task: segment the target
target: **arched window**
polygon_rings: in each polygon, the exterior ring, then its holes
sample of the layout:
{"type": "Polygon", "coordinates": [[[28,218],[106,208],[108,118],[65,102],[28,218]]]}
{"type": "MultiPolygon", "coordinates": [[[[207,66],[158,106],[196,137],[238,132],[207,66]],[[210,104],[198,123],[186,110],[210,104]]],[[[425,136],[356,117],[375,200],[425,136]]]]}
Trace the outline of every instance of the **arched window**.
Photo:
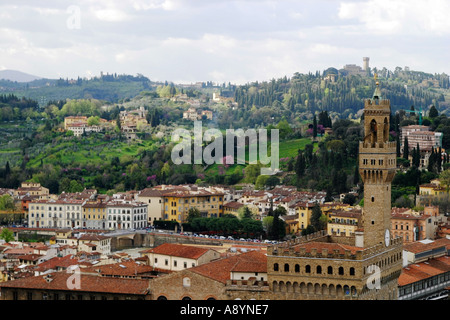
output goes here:
{"type": "Polygon", "coordinates": [[[343,267],[339,267],[338,271],[339,275],[344,275],[344,268],[343,267]]]}
{"type": "Polygon", "coordinates": [[[353,276],[355,275],[355,268],[353,267],[351,267],[349,271],[350,275],[353,276]]]}
{"type": "Polygon", "coordinates": [[[311,266],[310,265],[306,265],[305,270],[306,273],[311,273],[311,266]]]}
{"type": "Polygon", "coordinates": [[[298,273],[300,272],[300,267],[297,263],[295,266],[295,272],[298,273]]]}
{"type": "Polygon", "coordinates": [[[166,300],[168,299],[164,296],[160,296],[156,299],[159,300],[166,300]]]}
{"type": "Polygon", "coordinates": [[[279,271],[279,267],[278,263],[275,263],[273,267],[274,271],[279,271]]]}
{"type": "Polygon", "coordinates": [[[322,268],[319,264],[316,268],[316,274],[321,274],[322,272],[322,268]]]}
{"type": "Polygon", "coordinates": [[[332,266],[328,266],[327,271],[328,274],[332,275],[333,273],[333,267],[332,266]]]}
{"type": "Polygon", "coordinates": [[[285,272],[289,272],[289,264],[286,263],[284,266],[284,270],[285,272]]]}

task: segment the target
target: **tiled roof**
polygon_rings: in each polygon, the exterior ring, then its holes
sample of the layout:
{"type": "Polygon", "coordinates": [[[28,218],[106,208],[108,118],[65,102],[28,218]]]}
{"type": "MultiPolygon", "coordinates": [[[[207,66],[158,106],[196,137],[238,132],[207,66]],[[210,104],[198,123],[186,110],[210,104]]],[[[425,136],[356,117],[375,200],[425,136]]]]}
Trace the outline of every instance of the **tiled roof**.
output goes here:
{"type": "Polygon", "coordinates": [[[267,272],[267,256],[260,251],[250,251],[250,252],[239,254],[231,257],[218,260],[189,269],[193,272],[215,280],[220,282],[225,283],[230,279],[230,272],[267,272]]]}
{"type": "Polygon", "coordinates": [[[418,241],[408,244],[403,245],[403,250],[408,251],[414,253],[418,253],[431,250],[437,248],[444,246],[448,247],[449,249],[450,243],[450,239],[442,238],[443,239],[438,239],[428,243],[424,243],[420,241],[418,241]]]}
{"type": "Polygon", "coordinates": [[[176,244],[169,243],[165,243],[153,249],[145,250],[141,251],[141,253],[151,253],[172,256],[187,258],[192,259],[197,259],[199,258],[211,249],[192,246],[176,244]]]}
{"type": "Polygon", "coordinates": [[[135,276],[147,273],[149,273],[154,270],[151,266],[136,262],[132,260],[124,261],[117,263],[98,266],[94,266],[87,268],[83,268],[83,273],[99,273],[104,276],[108,275],[129,276],[135,276]]]}
{"type": "Polygon", "coordinates": [[[141,191],[138,196],[141,197],[162,197],[163,195],[163,191],[155,189],[147,188],[141,191]]]}
{"type": "Polygon", "coordinates": [[[231,201],[233,202],[229,202],[223,205],[225,207],[232,208],[236,208],[238,209],[244,206],[243,204],[236,201],[231,201]]]}
{"type": "Polygon", "coordinates": [[[149,284],[148,280],[136,279],[131,279],[104,277],[94,275],[80,274],[80,289],[69,289],[67,284],[70,283],[69,277],[75,275],[64,271],[62,272],[56,272],[51,274],[24,278],[0,283],[0,288],[6,287],[11,288],[32,289],[57,290],[79,292],[114,293],[119,294],[136,294],[140,295],[147,294],[149,284]]]}
{"type": "Polygon", "coordinates": [[[37,266],[36,266],[34,270],[43,272],[47,270],[55,270],[58,268],[66,268],[73,265],[77,265],[79,261],[79,260],[75,258],[71,255],[67,255],[63,257],[55,257],[41,263],[37,266]]]}
{"type": "Polygon", "coordinates": [[[450,259],[447,255],[442,257],[428,260],[428,261],[416,264],[412,264],[402,269],[402,272],[398,280],[398,285],[403,286],[426,279],[439,274],[445,273],[450,271],[450,259]]]}

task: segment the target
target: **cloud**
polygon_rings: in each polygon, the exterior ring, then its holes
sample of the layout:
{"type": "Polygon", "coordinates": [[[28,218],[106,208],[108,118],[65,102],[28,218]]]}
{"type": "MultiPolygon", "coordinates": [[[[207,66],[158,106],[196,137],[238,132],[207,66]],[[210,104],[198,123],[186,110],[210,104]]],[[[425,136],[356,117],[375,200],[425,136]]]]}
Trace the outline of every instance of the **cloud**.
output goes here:
{"type": "Polygon", "coordinates": [[[341,19],[346,20],[352,19],[358,21],[366,28],[361,30],[362,33],[368,31],[373,34],[388,35],[429,35],[432,31],[436,36],[450,34],[450,19],[447,18],[450,11],[450,2],[446,0],[431,0],[427,1],[419,0],[370,0],[365,2],[341,2],[337,16],[341,19]]]}
{"type": "Polygon", "coordinates": [[[394,67],[408,63],[413,69],[431,72],[450,72],[442,69],[448,65],[445,53],[450,50],[448,35],[450,31],[450,20],[446,17],[450,4],[445,0],[431,0],[427,2],[414,0],[367,0],[361,1],[293,0],[81,0],[74,2],[55,0],[5,0],[0,3],[0,52],[2,66],[48,77],[75,77],[87,74],[97,74],[101,71],[133,74],[141,73],[153,80],[167,80],[176,82],[219,81],[240,83],[257,80],[265,80],[295,73],[323,70],[331,66],[341,68],[346,64],[362,62],[362,56],[371,56],[371,65],[394,67]],[[71,15],[67,10],[72,4],[80,10],[79,28],[68,28],[67,22],[71,15]]]}

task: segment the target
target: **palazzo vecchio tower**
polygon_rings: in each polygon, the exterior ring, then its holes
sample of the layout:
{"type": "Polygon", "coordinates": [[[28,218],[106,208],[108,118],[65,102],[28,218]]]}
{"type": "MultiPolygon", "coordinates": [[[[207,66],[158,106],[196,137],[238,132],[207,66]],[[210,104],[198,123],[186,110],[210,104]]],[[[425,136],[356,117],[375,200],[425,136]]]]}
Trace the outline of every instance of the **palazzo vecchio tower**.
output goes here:
{"type": "Polygon", "coordinates": [[[359,172],[364,184],[364,205],[360,222],[355,233],[348,236],[329,234],[324,230],[315,234],[302,237],[276,245],[268,247],[267,254],[268,264],[267,268],[269,290],[256,298],[314,300],[357,300],[376,299],[397,300],[398,281],[402,268],[402,238],[393,238],[390,232],[391,226],[391,184],[396,171],[396,141],[389,141],[390,109],[390,100],[382,98],[379,85],[377,81],[373,97],[364,100],[364,136],[359,146],[359,172]]]}

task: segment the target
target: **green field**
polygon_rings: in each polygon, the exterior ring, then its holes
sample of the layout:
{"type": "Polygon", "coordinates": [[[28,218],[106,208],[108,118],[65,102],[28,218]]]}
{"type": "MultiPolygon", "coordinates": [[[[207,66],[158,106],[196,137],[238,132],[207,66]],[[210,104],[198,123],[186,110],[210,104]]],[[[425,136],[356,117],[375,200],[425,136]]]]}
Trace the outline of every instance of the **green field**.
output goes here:
{"type": "MultiPolygon", "coordinates": [[[[299,149],[303,150],[307,144],[311,144],[312,142],[310,138],[302,138],[298,139],[284,141],[281,141],[279,145],[279,158],[294,157],[296,157],[299,149]]],[[[317,147],[315,143],[314,147],[314,151],[317,147]]]]}

